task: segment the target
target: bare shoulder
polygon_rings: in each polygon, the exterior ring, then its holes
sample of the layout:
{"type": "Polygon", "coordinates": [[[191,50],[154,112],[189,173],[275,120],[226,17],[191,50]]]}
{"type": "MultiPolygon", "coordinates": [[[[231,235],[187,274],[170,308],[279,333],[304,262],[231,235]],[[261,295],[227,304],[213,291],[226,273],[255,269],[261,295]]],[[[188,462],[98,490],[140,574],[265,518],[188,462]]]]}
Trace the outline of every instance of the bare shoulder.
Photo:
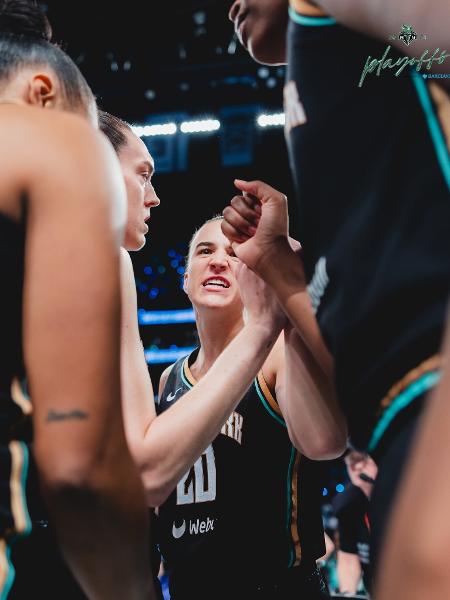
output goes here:
{"type": "Polygon", "coordinates": [[[285,355],[284,352],[284,334],[282,331],[263,365],[262,369],[265,380],[271,390],[275,390],[278,374],[284,366],[285,355]]]}
{"type": "MultiPolygon", "coordinates": [[[[56,110],[48,110],[29,106],[5,105],[0,108],[0,122],[3,134],[0,139],[1,146],[14,144],[22,149],[22,154],[26,153],[30,147],[32,152],[38,147],[45,149],[52,147],[54,143],[70,141],[69,147],[76,148],[79,142],[84,143],[87,139],[97,145],[102,143],[102,135],[84,118],[74,113],[56,110]]],[[[43,160],[42,152],[35,155],[35,161],[43,160]]]]}
{"type": "Polygon", "coordinates": [[[82,215],[88,224],[95,214],[98,220],[108,221],[118,236],[126,220],[126,200],[123,179],[115,152],[104,136],[85,119],[74,114],[32,107],[12,106],[0,106],[0,172],[2,184],[0,188],[0,210],[7,204],[20,206],[23,198],[34,211],[36,206],[40,214],[49,213],[44,209],[50,206],[55,219],[70,219],[74,213],[82,215]]]}
{"type": "Polygon", "coordinates": [[[0,137],[0,153],[3,169],[20,184],[24,185],[35,177],[50,172],[56,177],[62,170],[64,174],[69,171],[76,173],[83,169],[88,169],[89,174],[94,171],[96,166],[108,164],[114,154],[103,135],[84,118],[73,113],[25,106],[5,105],[0,108],[0,126],[2,133],[0,137]]]}
{"type": "Polygon", "coordinates": [[[159,383],[159,396],[162,396],[161,395],[164,390],[167,380],[174,365],[175,364],[172,364],[165,369],[161,375],[159,383]]]}

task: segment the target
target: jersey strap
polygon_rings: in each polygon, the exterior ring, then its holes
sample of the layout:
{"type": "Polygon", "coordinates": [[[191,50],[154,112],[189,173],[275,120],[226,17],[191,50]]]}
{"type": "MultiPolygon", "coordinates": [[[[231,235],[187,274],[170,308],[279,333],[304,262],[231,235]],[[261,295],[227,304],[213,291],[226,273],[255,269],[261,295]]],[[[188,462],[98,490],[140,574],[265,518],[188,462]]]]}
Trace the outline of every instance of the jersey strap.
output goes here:
{"type": "Polygon", "coordinates": [[[282,414],[278,404],[276,400],[270,391],[266,381],[261,370],[257,376],[255,380],[255,388],[260,399],[264,407],[267,411],[277,422],[286,427],[286,424],[282,416],[282,414]]]}
{"type": "Polygon", "coordinates": [[[289,16],[291,20],[300,25],[307,26],[325,26],[334,25],[338,22],[332,17],[328,16],[319,8],[312,5],[304,0],[290,0],[289,12],[289,16]]]}

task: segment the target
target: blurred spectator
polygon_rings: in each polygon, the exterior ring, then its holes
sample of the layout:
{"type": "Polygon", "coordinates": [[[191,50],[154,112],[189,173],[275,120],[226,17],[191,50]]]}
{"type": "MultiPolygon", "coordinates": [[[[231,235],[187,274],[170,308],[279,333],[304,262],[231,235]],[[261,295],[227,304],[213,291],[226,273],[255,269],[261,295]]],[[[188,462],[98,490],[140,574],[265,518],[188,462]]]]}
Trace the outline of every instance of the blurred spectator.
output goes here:
{"type": "Polygon", "coordinates": [[[377,473],[377,466],[369,455],[352,449],[344,458],[351,484],[347,485],[344,491],[333,499],[333,509],[338,519],[339,541],[339,548],[337,552],[337,572],[340,592],[354,594],[361,590],[361,584],[363,580],[365,590],[370,592],[372,575],[369,556],[370,542],[370,527],[368,515],[369,500],[377,473]]]}

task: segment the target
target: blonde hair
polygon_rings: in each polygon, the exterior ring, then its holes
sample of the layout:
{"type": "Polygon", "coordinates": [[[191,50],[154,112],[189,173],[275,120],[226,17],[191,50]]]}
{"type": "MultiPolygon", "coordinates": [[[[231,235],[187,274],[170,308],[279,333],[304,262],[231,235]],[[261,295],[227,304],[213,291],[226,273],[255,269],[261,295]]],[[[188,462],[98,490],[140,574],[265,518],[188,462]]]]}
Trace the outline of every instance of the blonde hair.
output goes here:
{"type": "Polygon", "coordinates": [[[188,249],[188,253],[185,259],[185,267],[186,271],[189,267],[189,264],[191,256],[191,252],[193,243],[196,236],[202,227],[211,222],[222,220],[225,218],[220,214],[216,214],[216,215],[205,221],[199,226],[195,230],[189,242],[188,249]]]}

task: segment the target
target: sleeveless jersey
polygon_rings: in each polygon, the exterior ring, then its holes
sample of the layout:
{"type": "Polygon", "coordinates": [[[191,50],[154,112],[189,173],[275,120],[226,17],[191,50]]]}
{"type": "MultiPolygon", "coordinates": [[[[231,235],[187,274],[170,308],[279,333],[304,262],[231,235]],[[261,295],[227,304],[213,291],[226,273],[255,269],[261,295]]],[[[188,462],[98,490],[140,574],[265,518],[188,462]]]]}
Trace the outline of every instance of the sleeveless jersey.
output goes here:
{"type": "Polygon", "coordinates": [[[330,17],[305,17],[291,9],[288,37],[288,65],[285,92],[286,129],[292,170],[296,181],[300,233],[309,292],[323,336],[335,359],[337,391],[347,417],[354,444],[365,448],[378,417],[378,404],[392,386],[420,363],[439,352],[450,285],[450,158],[440,115],[446,95],[432,80],[410,68],[397,77],[388,65],[403,57],[392,47],[386,52],[389,40],[378,42],[339,25],[330,17]],[[382,60],[379,76],[376,69],[359,84],[368,58],[382,60]]]}
{"type": "MultiPolygon", "coordinates": [[[[317,475],[317,466],[297,452],[291,443],[276,400],[270,392],[261,372],[223,426],[221,432],[179,482],[176,489],[158,510],[158,538],[161,552],[168,566],[171,592],[175,597],[192,598],[201,585],[208,585],[214,590],[236,589],[236,573],[245,573],[244,578],[254,582],[283,576],[290,567],[307,561],[311,564],[325,552],[320,507],[321,490],[317,475]]],[[[196,383],[188,367],[192,356],[176,362],[171,371],[157,408],[159,414],[167,410],[196,383]]]]}
{"type": "Polygon", "coordinates": [[[21,535],[27,534],[32,529],[25,498],[25,488],[28,470],[29,454],[26,442],[29,437],[29,423],[26,417],[32,408],[23,388],[24,372],[22,349],[22,296],[24,265],[24,226],[0,213],[0,281],[2,281],[0,303],[0,329],[1,333],[0,348],[0,566],[0,596],[5,598],[14,580],[14,570],[10,561],[8,543],[21,535]]]}

